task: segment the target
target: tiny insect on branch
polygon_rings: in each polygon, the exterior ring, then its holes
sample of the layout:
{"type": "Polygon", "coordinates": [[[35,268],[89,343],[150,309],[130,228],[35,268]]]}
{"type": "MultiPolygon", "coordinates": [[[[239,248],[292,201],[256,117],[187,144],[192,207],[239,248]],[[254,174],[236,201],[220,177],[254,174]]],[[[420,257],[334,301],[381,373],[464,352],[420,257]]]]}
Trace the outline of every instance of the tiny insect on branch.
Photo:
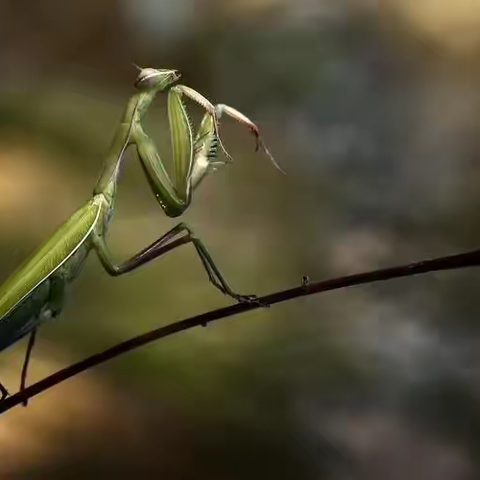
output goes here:
{"type": "Polygon", "coordinates": [[[301,297],[358,285],[423,274],[430,272],[480,266],[480,250],[475,250],[470,252],[436,258],[394,267],[375,270],[362,273],[339,277],[311,284],[307,276],[302,278],[300,286],[268,295],[258,298],[258,302],[247,302],[239,303],[223,308],[215,310],[164,326],[125,341],[65,368],[47,377],[0,402],[0,414],[5,412],[33,397],[78,374],[130,351],[162,338],[193,328],[206,325],[210,323],[262,307],[266,305],[271,305],[301,297]]]}

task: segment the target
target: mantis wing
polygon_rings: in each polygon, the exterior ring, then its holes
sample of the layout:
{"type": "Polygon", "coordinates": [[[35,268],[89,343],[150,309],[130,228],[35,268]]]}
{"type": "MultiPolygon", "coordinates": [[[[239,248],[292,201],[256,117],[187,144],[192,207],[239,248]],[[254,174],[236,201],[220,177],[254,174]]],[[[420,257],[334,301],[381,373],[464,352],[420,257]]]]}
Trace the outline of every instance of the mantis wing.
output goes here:
{"type": "Polygon", "coordinates": [[[0,321],[10,312],[26,297],[47,278],[51,275],[67,261],[88,238],[99,217],[102,205],[98,197],[94,198],[78,210],[56,230],[49,240],[31,255],[7,280],[0,288],[0,321]]]}

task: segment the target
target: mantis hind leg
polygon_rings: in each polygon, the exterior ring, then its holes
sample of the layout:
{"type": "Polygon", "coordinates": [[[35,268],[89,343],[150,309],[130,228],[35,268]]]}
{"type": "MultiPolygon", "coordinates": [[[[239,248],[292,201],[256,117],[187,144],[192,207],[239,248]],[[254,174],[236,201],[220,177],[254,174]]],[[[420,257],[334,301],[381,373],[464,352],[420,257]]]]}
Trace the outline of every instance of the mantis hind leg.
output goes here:
{"type": "Polygon", "coordinates": [[[97,253],[102,264],[109,274],[113,276],[121,275],[131,271],[176,248],[189,243],[193,244],[211,283],[224,294],[229,296],[240,302],[256,302],[258,298],[254,295],[241,295],[232,290],[227,282],[222,275],[203,243],[194,234],[190,227],[182,222],[161,237],[150,245],[120,265],[115,265],[111,258],[107,245],[103,237],[99,236],[94,237],[94,242],[97,253]]]}
{"type": "MultiPolygon", "coordinates": [[[[22,368],[21,375],[20,387],[19,391],[23,394],[25,387],[28,368],[29,363],[35,340],[37,329],[36,327],[31,333],[29,339],[26,353],[24,361],[22,368]]],[[[0,392],[1,396],[0,398],[0,402],[2,401],[10,395],[8,390],[0,382],[0,392]]],[[[28,403],[28,399],[24,398],[22,401],[22,405],[26,407],[28,403]]]]}
{"type": "MultiPolygon", "coordinates": [[[[29,363],[32,351],[34,346],[37,329],[36,327],[31,333],[29,339],[27,347],[25,358],[22,366],[20,386],[19,392],[22,394],[24,393],[29,363]]],[[[0,403],[11,394],[9,392],[4,386],[1,382],[0,385],[0,403]]],[[[22,405],[26,407],[28,403],[28,398],[24,397],[22,401],[22,405]]]]}
{"type": "MultiPolygon", "coordinates": [[[[23,394],[25,389],[28,367],[32,351],[35,343],[37,328],[35,328],[31,333],[29,339],[26,353],[24,361],[22,368],[21,376],[20,389],[20,393],[23,394]]],[[[26,407],[28,403],[28,398],[24,397],[22,401],[22,406],[26,407]]]]}
{"type": "MultiPolygon", "coordinates": [[[[65,289],[67,282],[61,271],[56,275],[52,276],[49,280],[50,284],[50,289],[49,300],[46,307],[42,311],[40,314],[42,321],[48,320],[59,315],[63,307],[65,296],[65,289]]],[[[35,327],[31,332],[29,338],[25,357],[21,373],[20,389],[19,390],[20,394],[23,395],[25,389],[29,364],[36,338],[38,327],[35,327]]],[[[26,407],[28,403],[28,398],[24,397],[21,404],[26,407]]]]}

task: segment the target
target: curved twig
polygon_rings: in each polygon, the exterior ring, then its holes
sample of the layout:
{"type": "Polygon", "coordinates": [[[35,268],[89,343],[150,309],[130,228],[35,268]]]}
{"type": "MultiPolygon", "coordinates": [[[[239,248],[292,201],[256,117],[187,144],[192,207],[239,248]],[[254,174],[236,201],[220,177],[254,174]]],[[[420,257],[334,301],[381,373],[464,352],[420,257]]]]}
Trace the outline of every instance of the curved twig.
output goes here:
{"type": "Polygon", "coordinates": [[[54,386],[82,372],[127,352],[154,341],[194,327],[205,326],[211,322],[256,309],[300,297],[342,288],[431,272],[436,271],[462,268],[480,265],[480,249],[470,252],[421,261],[400,266],[382,269],[340,277],[314,283],[309,283],[308,278],[304,277],[301,286],[267,295],[248,303],[240,303],[208,312],[161,327],[130,339],[58,371],[4,400],[0,404],[0,414],[16,406],[54,386]]]}

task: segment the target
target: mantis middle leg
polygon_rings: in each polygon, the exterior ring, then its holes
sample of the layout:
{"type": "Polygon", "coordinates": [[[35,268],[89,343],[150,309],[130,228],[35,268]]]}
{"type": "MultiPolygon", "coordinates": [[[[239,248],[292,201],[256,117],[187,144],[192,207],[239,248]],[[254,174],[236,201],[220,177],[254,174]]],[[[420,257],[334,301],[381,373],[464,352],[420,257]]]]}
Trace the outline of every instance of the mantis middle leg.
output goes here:
{"type": "Polygon", "coordinates": [[[103,236],[94,236],[94,242],[95,248],[101,262],[107,272],[113,276],[118,276],[134,270],[147,263],[174,249],[192,242],[211,283],[224,294],[229,296],[238,301],[255,301],[256,296],[252,295],[240,295],[232,290],[214,262],[208,251],[200,239],[196,237],[190,227],[182,222],[177,225],[157,240],[147,247],[133,256],[128,260],[118,265],[113,262],[107,245],[103,236]]]}

